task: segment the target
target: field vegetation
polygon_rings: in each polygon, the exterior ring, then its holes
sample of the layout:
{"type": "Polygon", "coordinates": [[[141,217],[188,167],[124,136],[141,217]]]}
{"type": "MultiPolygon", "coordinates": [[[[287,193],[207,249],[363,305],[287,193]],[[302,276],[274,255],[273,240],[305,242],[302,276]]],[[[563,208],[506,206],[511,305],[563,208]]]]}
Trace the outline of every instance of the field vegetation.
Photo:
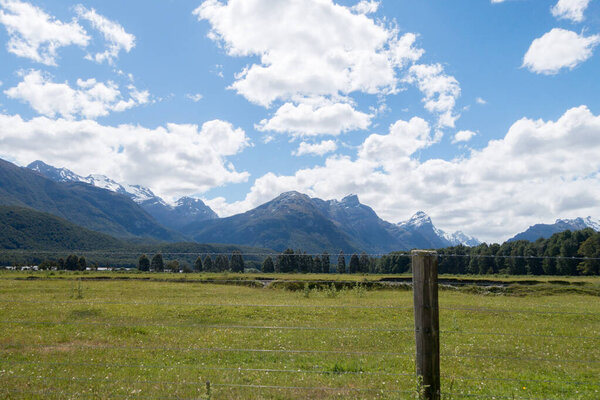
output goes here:
{"type": "MultiPolygon", "coordinates": [[[[123,398],[240,399],[371,398],[394,399],[418,398],[418,385],[414,377],[413,291],[400,279],[394,284],[380,284],[398,276],[323,274],[193,274],[41,271],[37,272],[2,271],[0,281],[0,397],[13,399],[123,398]]],[[[442,383],[445,399],[475,398],[544,399],[598,399],[600,395],[600,279],[592,277],[489,277],[479,286],[475,276],[441,276],[440,309],[442,383]]]]}

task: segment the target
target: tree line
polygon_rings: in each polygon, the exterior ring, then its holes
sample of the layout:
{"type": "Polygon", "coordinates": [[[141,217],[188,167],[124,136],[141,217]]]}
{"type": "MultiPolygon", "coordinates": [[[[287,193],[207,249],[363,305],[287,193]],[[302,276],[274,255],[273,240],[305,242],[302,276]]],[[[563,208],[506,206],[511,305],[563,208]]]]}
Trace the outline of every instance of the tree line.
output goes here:
{"type": "Polygon", "coordinates": [[[573,232],[568,230],[553,235],[547,239],[540,238],[533,243],[525,240],[506,242],[502,244],[484,244],[474,247],[456,246],[438,250],[440,256],[439,265],[439,273],[464,274],[491,274],[532,275],[600,275],[600,261],[593,258],[600,258],[600,233],[588,228],[583,230],[573,232]],[[580,258],[589,258],[584,261],[580,258]]]}
{"type": "MultiPolygon", "coordinates": [[[[507,242],[500,244],[483,244],[473,247],[461,245],[436,250],[439,256],[438,270],[443,274],[498,274],[521,275],[600,275],[600,233],[590,228],[578,231],[566,231],[555,234],[547,239],[539,239],[533,242],[523,240],[507,242]]],[[[300,250],[285,249],[282,253],[265,257],[261,263],[254,254],[251,261],[246,261],[240,251],[235,250],[229,255],[224,253],[200,256],[192,264],[191,261],[165,260],[160,252],[150,258],[144,254],[137,261],[137,267],[140,271],[203,272],[247,272],[252,271],[270,273],[357,273],[396,274],[410,272],[411,263],[409,251],[395,252],[375,258],[364,253],[347,255],[342,252],[333,257],[327,252],[317,255],[312,255],[300,250]]],[[[39,264],[39,269],[79,270],[96,269],[96,265],[87,263],[85,257],[72,254],[64,258],[53,260],[45,260],[39,264]]]]}
{"type": "Polygon", "coordinates": [[[213,259],[210,255],[206,255],[204,259],[200,256],[197,257],[192,267],[186,264],[180,265],[179,260],[170,260],[165,262],[161,253],[157,253],[150,259],[144,254],[139,257],[137,268],[141,271],[145,271],[162,272],[166,271],[177,272],[222,272],[226,271],[237,272],[244,272],[246,267],[241,251],[233,251],[230,258],[224,254],[219,254],[213,259]]]}

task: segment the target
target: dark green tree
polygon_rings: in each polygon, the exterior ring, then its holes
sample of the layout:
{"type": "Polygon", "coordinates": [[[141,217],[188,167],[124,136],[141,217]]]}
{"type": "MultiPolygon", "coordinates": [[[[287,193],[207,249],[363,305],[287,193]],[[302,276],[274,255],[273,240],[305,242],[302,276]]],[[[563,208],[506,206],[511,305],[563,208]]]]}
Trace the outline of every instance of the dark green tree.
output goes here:
{"type": "Polygon", "coordinates": [[[271,273],[275,272],[274,264],[272,258],[269,256],[267,256],[264,260],[262,264],[262,272],[267,273],[271,273]]]}
{"type": "Polygon", "coordinates": [[[245,265],[244,262],[242,255],[240,251],[233,251],[231,258],[230,265],[231,271],[234,272],[244,272],[245,265]]]}
{"type": "Polygon", "coordinates": [[[351,273],[351,274],[360,272],[360,261],[358,256],[355,252],[351,257],[350,259],[349,266],[349,273],[351,273]]]}
{"type": "Polygon", "coordinates": [[[299,272],[306,273],[311,272],[312,268],[312,261],[313,263],[312,257],[306,254],[306,252],[302,252],[298,249],[296,258],[297,260],[297,267],[299,272]]]}
{"type": "Polygon", "coordinates": [[[595,235],[591,236],[583,242],[581,244],[579,248],[578,252],[581,257],[589,258],[590,259],[581,261],[577,268],[580,273],[584,275],[600,275],[600,260],[597,259],[600,258],[600,233],[596,233],[595,235]]]}
{"type": "Polygon", "coordinates": [[[138,267],[137,267],[139,271],[149,271],[150,267],[150,261],[146,255],[144,254],[139,258],[138,263],[138,267]]]}
{"type": "Polygon", "coordinates": [[[221,272],[229,270],[229,260],[226,256],[222,255],[218,255],[215,259],[215,267],[218,272],[221,272]]]}
{"type": "Polygon", "coordinates": [[[276,272],[288,273],[292,272],[297,271],[297,258],[293,250],[288,248],[281,254],[277,256],[276,263],[276,272]]]}
{"type": "Polygon", "coordinates": [[[330,257],[328,253],[324,251],[321,257],[322,272],[325,273],[329,273],[330,271],[330,257]]]}
{"type": "Polygon", "coordinates": [[[164,270],[164,263],[163,259],[162,254],[158,253],[153,256],[153,257],[151,261],[151,270],[157,272],[163,272],[164,270]]]}
{"type": "Polygon", "coordinates": [[[198,256],[195,261],[194,264],[194,271],[197,272],[201,272],[203,269],[203,265],[202,261],[201,256],[198,256]]]}
{"type": "Polygon", "coordinates": [[[87,262],[85,258],[86,257],[81,256],[78,261],[78,270],[83,271],[85,271],[87,266],[87,262]]]}
{"type": "Polygon", "coordinates": [[[72,254],[70,255],[69,255],[65,261],[65,269],[68,270],[73,271],[78,270],[79,264],[79,259],[76,255],[72,254]]]}
{"type": "Polygon", "coordinates": [[[345,257],[343,251],[340,251],[337,262],[337,273],[341,274],[346,273],[346,264],[345,257]]]}
{"type": "Polygon", "coordinates": [[[65,260],[63,258],[59,258],[58,263],[58,269],[61,270],[65,269],[65,260]]]}
{"type": "Polygon", "coordinates": [[[207,255],[204,260],[204,270],[208,272],[216,272],[214,264],[212,258],[209,256],[211,255],[207,255]]]}
{"type": "Polygon", "coordinates": [[[178,273],[180,270],[180,265],[178,261],[176,260],[172,260],[167,263],[166,268],[169,271],[174,273],[178,273]]]}
{"type": "Polygon", "coordinates": [[[361,273],[368,273],[369,271],[369,266],[370,260],[368,256],[365,252],[362,252],[360,256],[359,261],[360,266],[359,269],[361,273]]]}
{"type": "Polygon", "coordinates": [[[312,264],[312,268],[311,272],[314,273],[321,273],[322,271],[323,270],[321,257],[317,255],[317,256],[314,257],[312,264]]]}

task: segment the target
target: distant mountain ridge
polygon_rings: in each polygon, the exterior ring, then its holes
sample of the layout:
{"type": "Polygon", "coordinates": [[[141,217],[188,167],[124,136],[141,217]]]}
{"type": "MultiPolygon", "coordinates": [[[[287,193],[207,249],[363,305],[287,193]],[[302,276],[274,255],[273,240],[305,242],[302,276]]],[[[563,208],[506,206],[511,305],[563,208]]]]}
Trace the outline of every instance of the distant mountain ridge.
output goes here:
{"type": "Polygon", "coordinates": [[[0,249],[19,250],[85,250],[116,249],[124,247],[124,242],[108,235],[85,229],[66,220],[47,213],[41,212],[28,208],[13,206],[0,206],[0,249]]]}
{"type": "Polygon", "coordinates": [[[434,226],[430,217],[423,212],[418,212],[409,220],[394,224],[380,218],[371,207],[360,203],[357,195],[349,195],[340,200],[321,200],[295,191],[283,193],[276,198],[248,212],[221,219],[199,199],[183,197],[174,204],[168,204],[149,189],[138,185],[125,185],[103,175],[90,175],[83,177],[65,168],[57,168],[37,160],[27,167],[56,182],[70,184],[75,182],[105,189],[129,197],[153,217],[159,223],[199,242],[210,243],[229,243],[270,248],[281,250],[289,247],[309,251],[320,251],[324,249],[335,251],[341,249],[347,252],[362,251],[379,253],[416,248],[439,248],[461,244],[471,246],[479,244],[478,240],[461,232],[448,234],[434,226]]]}
{"type": "Polygon", "coordinates": [[[554,224],[536,224],[530,227],[526,230],[509,239],[508,241],[525,240],[531,241],[533,242],[540,238],[544,238],[545,239],[551,237],[553,234],[562,232],[568,230],[575,231],[587,228],[591,228],[596,231],[600,231],[600,221],[594,220],[589,216],[585,218],[565,219],[557,219],[554,224]]]}
{"type": "Polygon", "coordinates": [[[38,160],[31,163],[26,167],[40,173],[55,182],[81,182],[112,191],[129,197],[164,226],[179,231],[185,224],[218,218],[217,214],[200,200],[188,197],[182,197],[173,206],[167,203],[148,188],[138,185],[121,184],[103,175],[93,174],[83,177],[65,168],[57,168],[38,160]]]}
{"type": "Polygon", "coordinates": [[[143,237],[170,241],[183,240],[184,236],[168,229],[159,224],[146,212],[128,197],[81,182],[56,182],[47,178],[42,174],[26,168],[22,168],[4,160],[0,160],[0,205],[28,207],[38,211],[49,213],[69,221],[84,228],[122,238],[143,237]]]}
{"type": "Polygon", "coordinates": [[[373,253],[383,253],[414,248],[437,248],[466,243],[458,240],[463,239],[470,243],[479,244],[477,240],[460,233],[448,235],[434,227],[430,218],[420,211],[411,220],[397,224],[393,224],[382,219],[369,207],[361,203],[356,195],[347,196],[340,201],[313,198],[295,191],[284,193],[270,201],[244,213],[221,219],[189,224],[183,228],[182,232],[200,242],[232,243],[272,248],[279,251],[289,248],[300,249],[310,252],[342,250],[346,252],[366,251],[373,253]]]}
{"type": "Polygon", "coordinates": [[[337,243],[345,249],[363,250],[373,252],[383,252],[414,248],[437,248],[460,244],[471,246],[479,244],[478,240],[461,232],[448,234],[434,226],[430,218],[423,212],[416,213],[410,220],[394,224],[379,218],[373,209],[361,203],[356,195],[349,195],[340,200],[324,200],[310,197],[295,191],[283,193],[273,200],[245,213],[219,220],[217,214],[200,200],[184,196],[173,205],[168,204],[149,189],[138,185],[123,185],[103,175],[80,176],[65,168],[56,168],[38,160],[27,166],[57,182],[83,182],[128,196],[163,225],[203,242],[220,243],[233,243],[282,249],[287,247],[316,249],[326,243],[329,247],[337,243]],[[307,226],[300,232],[302,224],[290,225],[284,220],[296,218],[291,214],[301,212],[327,234],[313,232],[315,228],[307,226]],[[287,216],[280,212],[282,206],[290,212],[287,216]],[[289,203],[296,201],[296,207],[288,207],[289,203]],[[284,227],[295,233],[284,232],[284,227]],[[261,229],[270,231],[256,234],[261,229]],[[261,217],[263,221],[250,221],[261,217]],[[266,220],[276,224],[271,226],[266,220]],[[306,203],[299,208],[301,202],[306,203]]]}

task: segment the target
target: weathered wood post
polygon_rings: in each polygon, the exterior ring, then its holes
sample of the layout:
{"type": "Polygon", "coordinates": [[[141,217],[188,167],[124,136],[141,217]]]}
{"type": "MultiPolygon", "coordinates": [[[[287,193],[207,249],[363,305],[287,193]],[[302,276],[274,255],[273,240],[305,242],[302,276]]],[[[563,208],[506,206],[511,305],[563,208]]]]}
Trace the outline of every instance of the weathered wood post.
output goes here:
{"type": "Polygon", "coordinates": [[[415,325],[416,353],[416,374],[420,381],[420,388],[423,400],[440,400],[439,334],[438,284],[437,279],[438,271],[437,253],[434,251],[412,250],[411,255],[413,278],[414,307],[415,325]]]}

